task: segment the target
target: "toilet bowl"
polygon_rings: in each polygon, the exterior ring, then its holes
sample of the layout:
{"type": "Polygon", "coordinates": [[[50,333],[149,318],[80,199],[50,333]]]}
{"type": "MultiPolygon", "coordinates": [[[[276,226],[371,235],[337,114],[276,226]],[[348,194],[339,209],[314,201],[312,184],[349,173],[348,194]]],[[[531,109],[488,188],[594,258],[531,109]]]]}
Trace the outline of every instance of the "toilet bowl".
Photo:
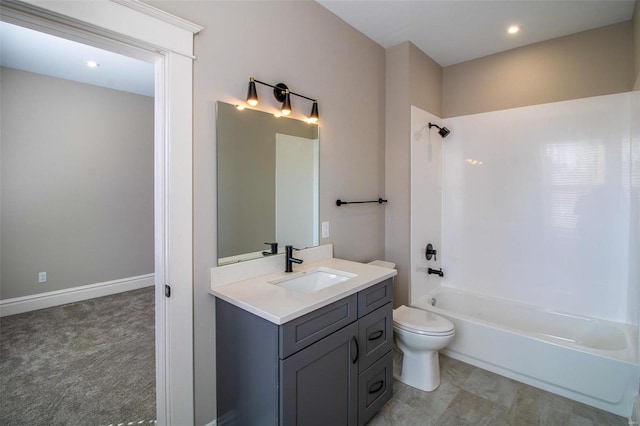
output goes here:
{"type": "Polygon", "coordinates": [[[433,391],[440,385],[440,377],[438,351],[446,347],[451,341],[455,334],[454,325],[447,319],[428,311],[409,307],[403,305],[393,311],[393,319],[394,341],[397,348],[403,353],[401,373],[395,378],[401,382],[424,391],[433,391]]]}

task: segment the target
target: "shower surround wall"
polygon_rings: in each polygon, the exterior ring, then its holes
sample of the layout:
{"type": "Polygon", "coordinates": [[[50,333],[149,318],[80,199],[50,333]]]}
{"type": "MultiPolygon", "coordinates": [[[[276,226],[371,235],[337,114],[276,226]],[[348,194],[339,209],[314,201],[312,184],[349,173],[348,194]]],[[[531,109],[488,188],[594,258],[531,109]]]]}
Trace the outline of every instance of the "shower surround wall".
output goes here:
{"type": "Polygon", "coordinates": [[[411,194],[410,271],[409,302],[418,300],[440,284],[441,278],[434,274],[428,275],[427,271],[429,267],[436,269],[441,267],[441,259],[442,185],[442,151],[443,143],[447,143],[438,135],[437,128],[428,129],[428,123],[442,125],[442,119],[411,105],[411,194]],[[428,243],[432,243],[437,252],[436,259],[427,260],[425,256],[425,248],[428,243]]]}
{"type": "Polygon", "coordinates": [[[632,106],[638,91],[506,110],[447,119],[444,124],[452,130],[443,147],[442,265],[445,272],[442,285],[542,307],[623,323],[638,324],[637,240],[637,216],[632,216],[631,193],[638,194],[640,159],[636,140],[632,143],[632,106]]]}
{"type": "Polygon", "coordinates": [[[640,92],[636,91],[444,119],[443,124],[453,131],[445,140],[420,130],[430,121],[440,124],[440,119],[413,106],[411,112],[411,274],[410,301],[415,303],[438,285],[500,299],[506,299],[538,307],[632,325],[635,330],[635,369],[639,369],[640,336],[638,330],[640,300],[640,143],[640,92]],[[426,262],[423,248],[429,241],[438,246],[438,262],[426,262]],[[427,266],[444,269],[444,278],[424,273],[427,266]]]}
{"type": "MultiPolygon", "coordinates": [[[[632,313],[634,309],[640,310],[640,260],[640,218],[640,118],[640,86],[638,89],[632,93],[631,100],[631,144],[630,149],[632,161],[631,166],[631,179],[630,228],[629,251],[629,278],[628,311],[632,313]]],[[[640,312],[636,312],[636,318],[630,318],[630,322],[640,326],[640,312]]],[[[640,17],[640,0],[636,4],[636,15],[640,17]]],[[[638,355],[640,358],[640,332],[639,330],[638,347],[638,355]]]]}

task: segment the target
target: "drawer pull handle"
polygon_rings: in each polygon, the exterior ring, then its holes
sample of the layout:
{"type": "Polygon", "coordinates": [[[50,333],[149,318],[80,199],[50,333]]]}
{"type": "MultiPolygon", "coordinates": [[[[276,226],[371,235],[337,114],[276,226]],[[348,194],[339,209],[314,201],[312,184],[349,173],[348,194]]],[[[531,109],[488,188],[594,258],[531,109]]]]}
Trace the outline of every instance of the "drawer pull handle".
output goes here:
{"type": "Polygon", "coordinates": [[[357,362],[359,353],[359,348],[357,339],[354,335],[352,338],[352,342],[355,343],[355,358],[353,355],[353,351],[351,351],[351,359],[353,364],[355,364],[357,362]]]}
{"type": "Polygon", "coordinates": [[[384,333],[384,331],[383,330],[379,330],[369,335],[368,340],[370,341],[379,339],[384,333]]]}
{"type": "Polygon", "coordinates": [[[384,385],[384,381],[381,380],[376,382],[369,388],[369,394],[374,394],[378,392],[382,389],[384,385]]]}

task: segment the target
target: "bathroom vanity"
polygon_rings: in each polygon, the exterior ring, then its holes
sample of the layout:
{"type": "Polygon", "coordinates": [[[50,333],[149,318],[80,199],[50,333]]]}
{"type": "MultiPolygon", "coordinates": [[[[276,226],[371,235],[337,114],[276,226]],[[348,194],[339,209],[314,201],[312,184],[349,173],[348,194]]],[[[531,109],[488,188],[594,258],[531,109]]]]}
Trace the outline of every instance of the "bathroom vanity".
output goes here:
{"type": "MultiPolygon", "coordinates": [[[[363,425],[392,397],[392,282],[395,270],[331,258],[298,267],[294,273],[275,272],[219,286],[212,285],[212,292],[216,297],[217,425],[363,425]],[[298,283],[321,273],[339,277],[339,281],[320,288],[296,287],[298,283]]],[[[264,259],[265,263],[278,261],[264,259]]]]}

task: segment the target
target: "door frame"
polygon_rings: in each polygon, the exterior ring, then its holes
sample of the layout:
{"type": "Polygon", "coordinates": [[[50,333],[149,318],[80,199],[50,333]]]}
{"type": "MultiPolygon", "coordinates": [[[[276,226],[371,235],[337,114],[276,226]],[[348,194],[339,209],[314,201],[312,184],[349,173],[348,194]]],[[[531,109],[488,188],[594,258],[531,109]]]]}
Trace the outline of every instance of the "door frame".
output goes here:
{"type": "Polygon", "coordinates": [[[36,0],[8,1],[2,0],[0,4],[0,19],[12,23],[153,62],[155,67],[154,146],[154,218],[155,266],[156,394],[157,425],[194,424],[193,317],[193,227],[192,96],[193,38],[202,27],[135,0],[49,1],[36,0]],[[165,296],[165,285],[170,286],[170,297],[165,296]]]}

